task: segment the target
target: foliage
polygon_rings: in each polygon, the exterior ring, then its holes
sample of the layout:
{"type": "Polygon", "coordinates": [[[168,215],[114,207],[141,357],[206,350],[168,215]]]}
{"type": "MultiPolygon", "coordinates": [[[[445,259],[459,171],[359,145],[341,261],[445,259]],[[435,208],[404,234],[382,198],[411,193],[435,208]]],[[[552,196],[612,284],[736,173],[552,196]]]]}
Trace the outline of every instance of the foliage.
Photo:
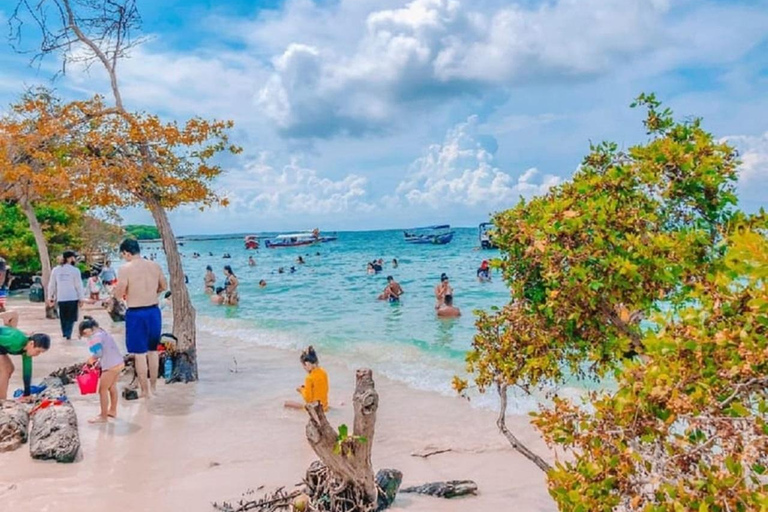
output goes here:
{"type": "Polygon", "coordinates": [[[731,237],[727,256],[717,264],[709,278],[692,286],[689,304],[674,314],[668,313],[655,321],[664,327],[657,332],[649,331],[643,339],[646,362],[631,361],[617,375],[618,391],[591,393],[584,407],[557,398],[553,407],[539,414],[534,421],[550,444],[564,447],[574,456],[561,462],[549,475],[550,491],[562,510],[612,510],[616,507],[632,510],[663,511],[747,511],[768,510],[768,271],[768,238],[748,229],[731,237]]]}
{"type": "Polygon", "coordinates": [[[668,110],[660,111],[655,98],[642,96],[640,101],[648,107],[646,125],[653,138],[646,144],[637,146],[624,153],[611,143],[595,144],[572,180],[496,216],[497,242],[504,256],[500,266],[511,290],[512,302],[495,314],[480,313],[474,348],[468,356],[469,371],[476,373],[476,382],[483,390],[500,379],[527,389],[549,383],[559,383],[572,376],[600,378],[621,365],[625,357],[642,351],[640,321],[663,304],[671,308],[685,299],[688,288],[706,274],[707,264],[717,257],[716,242],[729,221],[740,216],[734,212],[737,155],[730,146],[716,141],[702,129],[698,119],[675,124],[668,110]]]}
{"type": "Polygon", "coordinates": [[[112,188],[101,180],[100,168],[91,164],[97,161],[93,154],[94,131],[97,127],[97,119],[106,112],[101,98],[95,97],[90,100],[64,103],[47,89],[39,88],[25,92],[18,102],[11,105],[9,111],[0,120],[0,199],[35,202],[54,200],[79,205],[86,204],[91,207],[110,207],[119,206],[112,188]]]}
{"type": "Polygon", "coordinates": [[[367,443],[367,438],[363,436],[350,435],[348,427],[345,423],[339,426],[338,435],[333,450],[334,454],[345,456],[349,456],[353,451],[357,443],[367,443]]]}
{"type": "Polygon", "coordinates": [[[125,225],[124,229],[127,235],[137,239],[138,240],[147,240],[158,239],[160,238],[160,234],[157,227],[150,225],[125,225]]]}
{"type": "MultiPolygon", "coordinates": [[[[498,262],[511,291],[511,303],[497,311],[479,313],[473,346],[466,363],[480,391],[494,386],[505,395],[509,385],[531,392],[545,390],[552,401],[543,404],[533,420],[549,444],[564,449],[567,454],[548,474],[550,491],[562,510],[596,511],[601,510],[768,510],[768,495],[763,477],[768,436],[765,389],[768,384],[768,355],[765,283],[766,261],[765,216],[748,217],[735,209],[736,151],[704,130],[698,118],[679,122],[651,95],[641,95],[633,106],[645,106],[649,141],[623,152],[613,143],[595,144],[572,180],[531,201],[524,201],[494,218],[502,259],[498,262]],[[600,380],[609,375],[616,381],[617,391],[591,391],[582,405],[558,395],[559,387],[573,377],[600,380]]],[[[462,392],[469,384],[458,377],[453,384],[462,392]]]]}
{"type": "Polygon", "coordinates": [[[83,243],[80,249],[85,253],[110,253],[114,251],[124,237],[125,232],[123,228],[112,222],[90,215],[85,215],[84,220],[82,234],[83,243]]]}
{"type": "MultiPolygon", "coordinates": [[[[41,268],[35,241],[26,218],[17,205],[6,202],[0,202],[0,255],[11,263],[13,272],[17,274],[40,272],[41,268]]],[[[53,204],[39,205],[34,209],[42,225],[45,236],[52,254],[59,254],[68,249],[80,247],[82,242],[82,229],[84,216],[81,210],[71,205],[53,204]]]]}

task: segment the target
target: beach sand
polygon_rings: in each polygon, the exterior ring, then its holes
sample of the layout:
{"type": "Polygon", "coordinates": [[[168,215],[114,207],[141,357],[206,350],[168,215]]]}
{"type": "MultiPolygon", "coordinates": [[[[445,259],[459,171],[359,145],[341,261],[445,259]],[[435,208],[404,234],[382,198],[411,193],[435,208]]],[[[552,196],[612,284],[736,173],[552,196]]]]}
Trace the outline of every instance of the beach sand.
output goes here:
{"type": "MultiPolygon", "coordinates": [[[[200,381],[193,384],[158,385],[158,396],[146,401],[121,401],[117,420],[106,425],[90,425],[86,421],[98,413],[98,396],[80,396],[75,386],[68,386],[69,395],[77,411],[82,445],[81,460],[70,465],[31,460],[27,446],[10,453],[0,453],[0,509],[16,512],[71,511],[158,511],[211,512],[213,501],[237,501],[245,491],[255,490],[254,497],[283,485],[290,489],[301,480],[308,465],[316,458],[304,436],[306,420],[304,412],[283,410],[282,402],[299,397],[294,390],[305,378],[296,353],[201,335],[198,339],[200,381]]],[[[392,510],[417,512],[438,511],[516,510],[528,512],[547,512],[557,510],[546,490],[544,474],[509,446],[495,427],[495,413],[474,408],[463,399],[415,390],[374,374],[380,401],[373,450],[374,468],[397,468],[404,473],[403,486],[416,485],[432,481],[471,479],[479,483],[479,496],[450,500],[399,493],[392,510]],[[429,446],[453,450],[426,459],[410,455],[429,446]]],[[[34,360],[34,384],[54,370],[87,359],[86,342],[79,340],[63,342],[57,320],[44,320],[43,306],[17,299],[9,301],[9,309],[20,311],[20,329],[50,333],[54,341],[51,350],[34,360]]],[[[335,425],[352,424],[351,398],[354,385],[354,368],[320,355],[322,365],[328,372],[331,384],[329,421],[335,425]]],[[[508,422],[521,439],[540,454],[548,451],[525,417],[510,416],[508,422]]],[[[87,305],[85,314],[92,314],[124,348],[122,324],[113,324],[101,309],[87,305]]],[[[11,391],[21,386],[20,358],[13,357],[17,369],[11,381],[11,391]]]]}

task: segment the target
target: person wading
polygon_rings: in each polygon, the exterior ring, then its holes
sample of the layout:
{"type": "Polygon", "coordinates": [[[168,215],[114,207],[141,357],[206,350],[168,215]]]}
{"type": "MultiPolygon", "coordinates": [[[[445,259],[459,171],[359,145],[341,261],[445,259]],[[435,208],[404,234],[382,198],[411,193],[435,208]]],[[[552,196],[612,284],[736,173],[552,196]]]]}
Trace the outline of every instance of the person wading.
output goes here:
{"type": "Polygon", "coordinates": [[[155,392],[158,373],[159,359],[157,349],[160,341],[162,324],[161,313],[158,303],[158,295],[167,289],[167,281],[160,267],[156,262],[141,258],[139,243],[132,239],[125,239],[118,250],[127,263],[119,269],[118,280],[114,293],[115,297],[126,301],[128,308],[125,315],[126,331],[126,347],[129,354],[134,354],[136,370],[142,397],[149,397],[149,389],[155,392]],[[146,375],[149,365],[149,383],[146,375]]]}
{"type": "Polygon", "coordinates": [[[78,319],[79,309],[85,296],[80,270],[74,266],[77,254],[72,251],[65,251],[62,256],[62,263],[53,269],[48,286],[48,305],[52,308],[56,302],[58,306],[62,334],[65,339],[70,340],[73,328],[78,319]]]}

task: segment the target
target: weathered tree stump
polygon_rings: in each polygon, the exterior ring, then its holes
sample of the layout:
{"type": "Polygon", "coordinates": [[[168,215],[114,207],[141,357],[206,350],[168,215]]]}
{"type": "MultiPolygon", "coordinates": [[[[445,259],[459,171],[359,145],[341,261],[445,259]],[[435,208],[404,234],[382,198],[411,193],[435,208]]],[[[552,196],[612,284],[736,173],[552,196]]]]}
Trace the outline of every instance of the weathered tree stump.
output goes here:
{"type": "Polygon", "coordinates": [[[354,414],[353,434],[345,436],[343,431],[339,433],[329,423],[319,402],[307,404],[306,409],[309,414],[309,421],[306,428],[306,436],[311,446],[322,462],[323,467],[315,465],[314,475],[308,475],[307,483],[314,506],[320,511],[337,512],[372,512],[378,509],[378,491],[371,462],[371,452],[373,444],[376,416],[379,400],[370,369],[358,369],[356,375],[356,386],[353,398],[354,414]]]}
{"type": "Polygon", "coordinates": [[[27,441],[29,416],[25,406],[17,401],[6,400],[0,402],[0,452],[12,451],[18,448],[27,441]]]}
{"type": "Polygon", "coordinates": [[[433,482],[418,486],[402,489],[401,492],[406,493],[414,493],[450,499],[456,497],[468,495],[475,495],[479,486],[473,481],[469,480],[463,480],[461,481],[433,482]]]}
{"type": "Polygon", "coordinates": [[[45,407],[41,407],[48,401],[55,401],[60,398],[66,398],[64,387],[59,379],[48,377],[42,382],[48,387],[40,395],[30,415],[29,440],[31,457],[35,459],[50,460],[66,463],[75,462],[80,448],[80,442],[76,412],[73,405],[67,400],[60,404],[56,402],[45,407]]]}

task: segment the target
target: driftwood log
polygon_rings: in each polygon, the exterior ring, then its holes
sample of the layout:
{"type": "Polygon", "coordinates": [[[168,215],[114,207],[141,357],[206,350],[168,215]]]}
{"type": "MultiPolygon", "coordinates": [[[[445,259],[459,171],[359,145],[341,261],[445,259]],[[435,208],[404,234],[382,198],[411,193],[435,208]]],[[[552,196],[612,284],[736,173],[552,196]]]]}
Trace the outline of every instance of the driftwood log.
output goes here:
{"type": "Polygon", "coordinates": [[[27,409],[24,404],[11,400],[0,401],[0,452],[12,451],[18,448],[27,441],[29,416],[27,409]]]}
{"type": "MultiPolygon", "coordinates": [[[[80,442],[77,419],[74,407],[68,400],[58,405],[51,405],[44,408],[34,408],[30,416],[29,438],[30,452],[31,457],[35,459],[50,460],[67,463],[75,461],[80,449],[80,442]]],[[[48,387],[39,395],[35,406],[39,406],[45,400],[55,400],[63,397],[66,398],[64,387],[59,379],[48,377],[43,382],[48,387]]]]}
{"type": "Polygon", "coordinates": [[[473,481],[469,480],[463,480],[461,481],[435,482],[413,487],[409,487],[401,490],[402,493],[414,493],[450,499],[455,497],[469,495],[475,495],[479,486],[473,481]]]}
{"type": "Polygon", "coordinates": [[[375,389],[371,369],[359,369],[356,373],[356,385],[353,397],[354,423],[350,436],[345,427],[338,432],[329,423],[319,402],[307,404],[306,409],[309,414],[309,419],[306,429],[306,437],[322,464],[313,464],[307,474],[307,486],[313,506],[319,511],[336,512],[373,512],[379,509],[379,490],[374,475],[371,458],[379,396],[375,389]]]}

